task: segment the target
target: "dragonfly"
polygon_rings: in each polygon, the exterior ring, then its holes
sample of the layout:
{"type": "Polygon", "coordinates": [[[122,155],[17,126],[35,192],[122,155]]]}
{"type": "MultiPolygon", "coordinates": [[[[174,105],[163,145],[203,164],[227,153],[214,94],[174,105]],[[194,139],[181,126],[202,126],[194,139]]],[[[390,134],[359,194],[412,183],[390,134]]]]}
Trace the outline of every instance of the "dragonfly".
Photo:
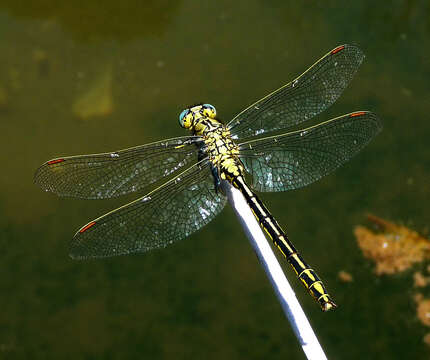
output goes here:
{"type": "Polygon", "coordinates": [[[316,116],[335,102],[350,82],[364,58],[363,52],[355,45],[341,45],[327,53],[300,76],[246,108],[226,124],[218,120],[215,107],[209,104],[200,104],[187,108],[180,113],[179,125],[190,131],[190,135],[163,140],[123,150],[96,154],[54,158],[46,162],[36,171],[34,181],[43,189],[59,196],[87,199],[107,199],[139,191],[145,195],[90,222],[79,229],[70,244],[70,256],[77,259],[98,258],[142,252],[164,247],[187,237],[210,222],[225,206],[227,200],[219,185],[225,180],[241,191],[257,220],[290,265],[301,282],[325,312],[337,306],[316,273],[303,259],[278,223],[255,192],[276,192],[297,189],[309,185],[335,170],[363,148],[383,128],[376,115],[368,111],[355,111],[301,130],[284,131],[316,116]]]}

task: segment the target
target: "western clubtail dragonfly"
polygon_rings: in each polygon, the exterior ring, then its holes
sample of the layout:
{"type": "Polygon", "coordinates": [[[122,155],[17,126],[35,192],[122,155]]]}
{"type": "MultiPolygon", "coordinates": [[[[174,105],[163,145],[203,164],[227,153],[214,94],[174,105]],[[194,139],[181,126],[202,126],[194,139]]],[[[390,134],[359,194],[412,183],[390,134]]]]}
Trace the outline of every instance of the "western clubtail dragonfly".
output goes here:
{"type": "Polygon", "coordinates": [[[274,192],[301,188],[323,177],[347,161],[370,141],[383,128],[376,116],[368,111],[353,112],[298,131],[276,133],[310,119],[333,104],[349,83],[364,58],[362,51],[357,46],[341,45],[329,52],[296,79],[248,107],[225,125],[216,119],[216,110],[212,105],[202,104],[190,107],[180,113],[179,122],[182,127],[191,131],[192,135],[164,140],[123,150],[97,154],[56,158],[45,163],[36,172],[34,181],[44,189],[60,196],[88,199],[106,199],[137,191],[148,191],[148,187],[161,179],[167,179],[164,184],[136,200],[93,220],[78,230],[71,243],[71,257],[76,258],[94,258],[142,252],[166,246],[188,236],[211,221],[225,206],[226,198],[219,188],[222,180],[228,181],[242,193],[260,224],[290,264],[298,277],[324,311],[336,307],[315,271],[306,264],[277,222],[254,192],[274,192]],[[249,186],[245,181],[245,173],[250,177],[249,186]]]}

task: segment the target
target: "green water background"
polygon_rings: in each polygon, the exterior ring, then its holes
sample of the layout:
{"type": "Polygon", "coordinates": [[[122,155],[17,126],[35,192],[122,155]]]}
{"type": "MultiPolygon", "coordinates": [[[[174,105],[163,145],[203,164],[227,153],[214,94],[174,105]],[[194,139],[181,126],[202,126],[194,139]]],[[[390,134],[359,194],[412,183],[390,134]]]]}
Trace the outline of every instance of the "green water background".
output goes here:
{"type": "Polygon", "coordinates": [[[430,3],[424,0],[380,2],[308,1],[76,1],[0,1],[0,272],[0,359],[305,359],[260,266],[229,206],[212,223],[182,242],[148,254],[82,262],[68,258],[68,242],[78,228],[90,220],[136,197],[102,201],[63,200],[41,191],[33,183],[33,172],[43,161],[59,156],[109,151],[185,134],[176,121],[179,113],[187,105],[206,101],[216,106],[221,119],[227,121],[252,102],[296,77],[326,52],[343,42],[360,45],[367,57],[352,83],[335,105],[314,120],[321,121],[353,110],[371,110],[380,116],[385,130],[360,154],[335,173],[304,189],[261,196],[298,248],[319,273],[340,306],[335,312],[323,314],[294,278],[288,265],[283,265],[330,359],[429,359],[429,349],[421,340],[428,330],[417,320],[410,272],[390,277],[375,278],[372,264],[363,258],[352,233],[354,226],[364,222],[366,212],[404,223],[424,233],[429,225],[430,173],[429,141],[430,129],[430,3]],[[341,269],[352,273],[354,282],[341,284],[336,275],[341,269]],[[91,114],[92,102],[98,103],[104,114],[91,114]],[[79,100],[89,91],[95,93],[87,100],[79,100]]]}

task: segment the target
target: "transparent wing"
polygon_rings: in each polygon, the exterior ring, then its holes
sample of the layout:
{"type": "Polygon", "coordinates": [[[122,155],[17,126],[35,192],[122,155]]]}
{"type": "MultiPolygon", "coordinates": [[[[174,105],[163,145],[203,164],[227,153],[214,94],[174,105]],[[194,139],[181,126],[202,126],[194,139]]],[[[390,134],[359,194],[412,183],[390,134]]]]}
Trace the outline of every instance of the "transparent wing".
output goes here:
{"type": "Polygon", "coordinates": [[[157,248],[164,247],[188,236],[212,220],[225,206],[226,198],[214,191],[214,181],[208,160],[204,160],[194,165],[179,175],[152,192],[89,223],[80,229],[75,235],[72,241],[70,254],[74,258],[91,258],[104,257],[148,251],[157,248]]]}
{"type": "Polygon", "coordinates": [[[336,101],[353,77],[364,58],[362,51],[357,47],[349,45],[342,45],[332,50],[296,79],[253,104],[236,116],[228,125],[234,138],[244,138],[261,134],[266,132],[284,129],[298,124],[309,119],[323,111],[336,101]]]}
{"type": "Polygon", "coordinates": [[[303,187],[325,176],[347,161],[362,149],[383,127],[374,113],[359,111],[336,118],[306,129],[247,142],[240,144],[241,159],[246,169],[252,176],[252,187],[258,191],[267,192],[284,191],[303,187]]]}
{"type": "Polygon", "coordinates": [[[152,143],[114,152],[97,154],[66,157],[51,160],[42,165],[35,173],[34,180],[43,190],[52,192],[60,196],[90,199],[102,199],[115,197],[142,189],[163,177],[171,174],[183,167],[197,161],[198,148],[196,144],[201,139],[197,137],[180,137],[152,143]]]}

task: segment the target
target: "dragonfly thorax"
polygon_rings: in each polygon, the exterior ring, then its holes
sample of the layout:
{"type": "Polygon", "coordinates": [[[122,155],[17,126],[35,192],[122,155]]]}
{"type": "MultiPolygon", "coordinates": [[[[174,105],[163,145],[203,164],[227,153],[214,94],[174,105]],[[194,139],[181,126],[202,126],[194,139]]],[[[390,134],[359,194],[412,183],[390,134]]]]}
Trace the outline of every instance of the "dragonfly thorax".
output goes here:
{"type": "Polygon", "coordinates": [[[232,139],[230,132],[226,126],[216,119],[216,110],[211,104],[202,104],[186,109],[179,115],[179,122],[181,126],[191,131],[194,135],[201,136],[205,143],[205,152],[213,166],[217,171],[221,179],[232,181],[234,177],[242,175],[244,170],[242,165],[238,158],[239,153],[239,149],[232,139]]]}
{"type": "Polygon", "coordinates": [[[239,159],[239,148],[232,138],[229,130],[222,124],[215,129],[208,131],[202,136],[205,142],[207,155],[214,168],[216,168],[221,179],[232,182],[234,178],[243,174],[244,170],[243,166],[239,159]]]}

